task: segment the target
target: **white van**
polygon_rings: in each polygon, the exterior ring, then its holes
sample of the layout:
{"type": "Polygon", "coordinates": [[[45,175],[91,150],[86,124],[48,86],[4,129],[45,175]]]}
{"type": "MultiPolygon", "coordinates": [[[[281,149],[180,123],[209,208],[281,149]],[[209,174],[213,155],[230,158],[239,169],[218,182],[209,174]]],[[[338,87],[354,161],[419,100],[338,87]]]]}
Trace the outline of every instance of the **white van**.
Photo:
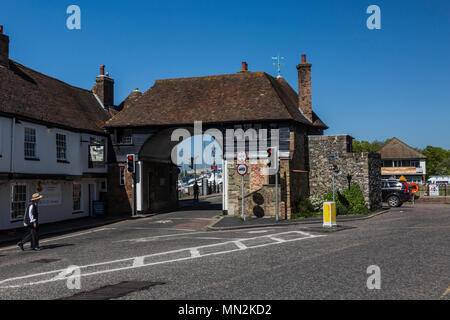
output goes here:
{"type": "Polygon", "coordinates": [[[450,176],[432,176],[427,180],[427,184],[445,184],[450,185],[450,176]]]}

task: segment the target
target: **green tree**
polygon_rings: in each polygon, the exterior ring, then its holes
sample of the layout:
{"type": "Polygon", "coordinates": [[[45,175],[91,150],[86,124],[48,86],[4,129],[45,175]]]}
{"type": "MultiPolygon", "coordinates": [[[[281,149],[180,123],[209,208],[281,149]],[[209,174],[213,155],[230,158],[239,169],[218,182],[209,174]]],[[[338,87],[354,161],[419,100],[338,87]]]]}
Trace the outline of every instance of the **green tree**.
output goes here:
{"type": "Polygon", "coordinates": [[[446,158],[437,165],[435,169],[435,173],[433,174],[440,175],[450,175],[450,156],[446,158]]]}
{"type": "MultiPolygon", "coordinates": [[[[427,157],[426,161],[427,173],[429,175],[438,175],[437,168],[443,161],[450,157],[450,150],[446,150],[442,148],[438,147],[428,146],[420,152],[427,157]]],[[[445,162],[441,168],[440,166],[440,170],[445,170],[445,162]]]]}
{"type": "Polygon", "coordinates": [[[375,153],[379,151],[389,140],[387,140],[384,142],[376,140],[372,142],[364,141],[353,140],[352,149],[353,147],[353,152],[368,152],[375,153]]]}

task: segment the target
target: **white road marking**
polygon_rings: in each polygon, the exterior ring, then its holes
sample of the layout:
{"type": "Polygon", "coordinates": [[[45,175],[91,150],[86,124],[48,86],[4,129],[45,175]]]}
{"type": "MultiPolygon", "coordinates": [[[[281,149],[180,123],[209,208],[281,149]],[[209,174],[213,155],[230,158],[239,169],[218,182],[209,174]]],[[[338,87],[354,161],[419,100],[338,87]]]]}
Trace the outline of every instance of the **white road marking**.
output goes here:
{"type": "Polygon", "coordinates": [[[248,248],[248,247],[244,245],[241,241],[236,241],[234,242],[238,248],[244,250],[248,248]]]}
{"type": "Polygon", "coordinates": [[[190,249],[190,253],[192,258],[200,257],[201,255],[198,249],[196,248],[192,249],[190,249]]]}
{"type": "Polygon", "coordinates": [[[272,236],[269,236],[269,238],[280,243],[283,243],[287,241],[288,240],[286,240],[272,236]]]}
{"type": "Polygon", "coordinates": [[[144,266],[144,257],[138,257],[134,259],[133,266],[136,267],[144,266]]]}
{"type": "MultiPolygon", "coordinates": [[[[114,230],[117,228],[100,228],[102,229],[89,230],[91,231],[77,233],[64,236],[54,237],[56,238],[51,238],[44,240],[40,240],[39,242],[40,244],[45,243],[61,240],[63,239],[75,237],[84,235],[97,232],[109,230],[114,230]]],[[[18,245],[15,245],[4,248],[1,248],[0,251],[5,251],[19,248],[16,246],[18,245]]]]}
{"type": "Polygon", "coordinates": [[[270,230],[265,230],[251,231],[247,232],[250,234],[253,234],[266,233],[274,230],[268,229],[270,230]]]}
{"type": "Polygon", "coordinates": [[[153,223],[162,224],[166,224],[173,223],[173,221],[169,220],[158,220],[156,221],[150,222],[151,224],[153,223]]]}
{"type": "MultiPolygon", "coordinates": [[[[84,277],[113,272],[128,270],[143,267],[147,267],[162,264],[190,260],[203,257],[225,254],[240,251],[280,244],[278,241],[250,246],[246,246],[243,242],[251,240],[265,239],[278,238],[277,236],[298,234],[302,237],[283,240],[284,243],[322,237],[326,235],[313,235],[298,231],[290,231],[266,236],[262,236],[251,238],[243,239],[239,241],[228,241],[209,245],[205,245],[197,247],[180,249],[137,257],[116,260],[92,264],[83,266],[79,266],[80,270],[86,270],[89,268],[109,266],[113,268],[83,273],[79,276],[84,277]],[[211,248],[218,247],[219,251],[212,252],[201,254],[199,249],[211,248]],[[225,245],[232,245],[229,250],[220,250],[225,245]],[[122,265],[127,262],[128,265],[124,267],[116,267],[113,265],[122,265]],[[162,256],[167,256],[168,260],[158,260],[162,256]],[[170,258],[178,255],[182,257],[178,258],[170,258]],[[156,261],[152,262],[151,259],[156,257],[156,261]],[[145,258],[150,261],[145,263],[145,258]]],[[[51,271],[24,276],[11,278],[0,281],[0,289],[4,289],[17,288],[65,280],[63,272],[67,269],[60,269],[51,271]],[[14,284],[16,281],[20,282],[24,280],[32,279],[36,278],[36,281],[14,284]],[[3,284],[14,283],[9,285],[3,284]]]]}
{"type": "Polygon", "coordinates": [[[218,220],[214,218],[184,218],[178,217],[176,218],[171,218],[169,219],[176,220],[203,220],[207,221],[218,220]]]}

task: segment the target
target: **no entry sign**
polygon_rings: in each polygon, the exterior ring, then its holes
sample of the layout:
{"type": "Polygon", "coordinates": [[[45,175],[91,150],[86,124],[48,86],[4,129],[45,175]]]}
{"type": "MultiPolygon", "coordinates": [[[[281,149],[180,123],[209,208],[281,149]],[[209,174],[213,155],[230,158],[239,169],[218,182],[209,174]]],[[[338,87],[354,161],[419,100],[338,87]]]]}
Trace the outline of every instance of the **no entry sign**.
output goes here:
{"type": "Polygon", "coordinates": [[[243,164],[239,164],[236,169],[239,175],[244,176],[248,173],[248,169],[247,165],[243,164]]]}

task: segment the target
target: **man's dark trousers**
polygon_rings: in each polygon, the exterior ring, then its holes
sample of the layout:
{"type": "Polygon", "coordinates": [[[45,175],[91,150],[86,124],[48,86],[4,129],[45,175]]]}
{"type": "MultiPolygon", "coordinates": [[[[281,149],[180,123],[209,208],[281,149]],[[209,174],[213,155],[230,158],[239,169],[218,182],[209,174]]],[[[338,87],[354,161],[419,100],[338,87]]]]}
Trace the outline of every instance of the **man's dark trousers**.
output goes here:
{"type": "Polygon", "coordinates": [[[27,227],[29,232],[22,240],[21,242],[22,244],[23,245],[29,241],[31,240],[31,247],[32,249],[37,248],[39,248],[38,229],[36,227],[35,229],[33,225],[31,225],[27,227]]]}

